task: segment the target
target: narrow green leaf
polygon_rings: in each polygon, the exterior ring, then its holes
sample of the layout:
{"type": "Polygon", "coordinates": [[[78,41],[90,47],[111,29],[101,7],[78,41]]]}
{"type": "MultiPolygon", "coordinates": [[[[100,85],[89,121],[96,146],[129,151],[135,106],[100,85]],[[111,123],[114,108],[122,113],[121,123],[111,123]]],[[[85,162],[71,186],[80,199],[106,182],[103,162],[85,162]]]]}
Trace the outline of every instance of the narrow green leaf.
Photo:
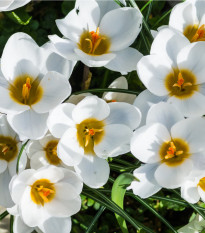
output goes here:
{"type": "Polygon", "coordinates": [[[10,217],[10,233],[13,233],[13,228],[14,216],[12,214],[10,217]]]}
{"type": "Polygon", "coordinates": [[[32,16],[25,22],[22,21],[18,15],[14,12],[12,12],[13,17],[16,19],[19,24],[24,25],[28,25],[30,22],[32,18],[32,16]]]}
{"type": "Polygon", "coordinates": [[[145,8],[154,0],[151,0],[147,2],[140,10],[142,13],[145,9],[145,8]]]}
{"type": "Polygon", "coordinates": [[[24,149],[27,144],[29,140],[27,140],[22,146],[18,155],[16,167],[16,172],[18,175],[19,169],[19,162],[24,149]]]}
{"type": "MultiPolygon", "coordinates": [[[[132,174],[128,173],[124,173],[120,175],[119,175],[117,179],[115,181],[112,187],[112,191],[111,196],[112,201],[113,201],[123,209],[124,203],[124,197],[126,192],[126,188],[135,178],[132,174]]],[[[121,229],[123,233],[128,233],[128,231],[125,219],[120,216],[117,214],[115,214],[116,218],[121,229]]]]}
{"type": "Polygon", "coordinates": [[[151,0],[149,5],[148,9],[145,19],[146,23],[147,22],[151,13],[152,8],[153,4],[153,1],[151,0]]]}
{"type": "Polygon", "coordinates": [[[3,212],[0,216],[0,220],[4,219],[9,213],[7,212],[9,211],[7,211],[3,212]]]}
{"type": "Polygon", "coordinates": [[[98,211],[97,213],[88,227],[85,233],[90,233],[94,226],[97,221],[106,208],[107,207],[102,206],[101,207],[98,211]]]}

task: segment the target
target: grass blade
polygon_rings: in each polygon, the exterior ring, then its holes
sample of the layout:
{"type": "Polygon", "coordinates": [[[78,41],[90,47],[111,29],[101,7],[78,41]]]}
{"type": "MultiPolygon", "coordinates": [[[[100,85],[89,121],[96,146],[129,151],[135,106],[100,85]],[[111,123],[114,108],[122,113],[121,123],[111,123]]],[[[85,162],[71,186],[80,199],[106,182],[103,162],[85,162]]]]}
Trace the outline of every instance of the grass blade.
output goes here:
{"type": "Polygon", "coordinates": [[[0,220],[2,220],[8,215],[9,215],[8,211],[3,212],[0,216],[0,220]]]}
{"type": "Polygon", "coordinates": [[[17,175],[19,171],[19,162],[24,149],[27,144],[29,140],[29,138],[22,146],[18,155],[16,167],[16,171],[17,175]]]}

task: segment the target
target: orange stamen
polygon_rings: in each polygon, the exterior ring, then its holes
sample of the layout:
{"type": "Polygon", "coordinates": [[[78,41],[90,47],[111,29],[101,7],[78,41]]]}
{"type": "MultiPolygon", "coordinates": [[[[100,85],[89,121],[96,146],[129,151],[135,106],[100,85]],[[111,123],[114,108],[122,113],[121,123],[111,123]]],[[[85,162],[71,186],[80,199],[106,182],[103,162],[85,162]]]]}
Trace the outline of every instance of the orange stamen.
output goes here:
{"type": "Polygon", "coordinates": [[[27,77],[26,82],[27,83],[23,84],[22,93],[22,95],[24,99],[24,103],[26,103],[26,101],[29,97],[30,89],[31,89],[30,78],[28,78],[27,77]]]}
{"type": "Polygon", "coordinates": [[[200,26],[200,27],[196,32],[191,41],[191,42],[195,42],[201,39],[202,38],[204,38],[205,34],[205,25],[204,24],[200,26]]]}

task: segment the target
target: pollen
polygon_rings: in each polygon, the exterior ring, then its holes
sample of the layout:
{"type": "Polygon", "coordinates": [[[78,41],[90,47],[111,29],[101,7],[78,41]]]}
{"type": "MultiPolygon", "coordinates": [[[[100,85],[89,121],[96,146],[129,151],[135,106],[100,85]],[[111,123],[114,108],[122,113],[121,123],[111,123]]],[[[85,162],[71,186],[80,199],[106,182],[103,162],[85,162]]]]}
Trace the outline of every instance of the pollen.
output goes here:
{"type": "Polygon", "coordinates": [[[188,38],[191,43],[193,42],[204,41],[205,41],[205,24],[200,25],[202,26],[196,25],[188,25],[184,30],[184,35],[188,38]]]}
{"type": "Polygon", "coordinates": [[[101,28],[97,27],[96,31],[90,31],[92,32],[86,31],[84,31],[81,36],[78,45],[79,49],[80,49],[84,52],[90,55],[101,55],[109,52],[110,44],[110,40],[107,36],[103,35],[100,34],[100,29],[101,28]]]}
{"type": "Polygon", "coordinates": [[[36,204],[44,206],[44,204],[50,202],[55,196],[56,191],[55,190],[54,184],[49,181],[50,180],[44,179],[39,179],[41,180],[37,180],[32,186],[31,184],[31,191],[30,193],[32,201],[36,204]]]}

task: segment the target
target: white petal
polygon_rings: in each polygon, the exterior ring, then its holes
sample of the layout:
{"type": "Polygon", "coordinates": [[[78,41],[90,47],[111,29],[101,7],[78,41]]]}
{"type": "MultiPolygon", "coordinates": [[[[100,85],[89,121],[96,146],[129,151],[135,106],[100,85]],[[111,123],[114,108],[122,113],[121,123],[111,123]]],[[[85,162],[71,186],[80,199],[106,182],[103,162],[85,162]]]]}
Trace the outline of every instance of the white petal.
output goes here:
{"type": "Polygon", "coordinates": [[[58,144],[57,148],[57,152],[59,157],[66,165],[71,166],[78,164],[82,159],[82,157],[84,154],[84,148],[83,148],[79,146],[79,142],[77,140],[77,130],[74,128],[70,128],[64,133],[58,144]]]}
{"type": "Polygon", "coordinates": [[[136,130],[131,140],[131,151],[134,156],[141,161],[145,163],[153,163],[157,162],[161,160],[159,153],[160,148],[163,143],[171,140],[171,137],[167,129],[164,125],[157,123],[154,124],[145,126],[144,126],[136,130]]]}
{"type": "Polygon", "coordinates": [[[71,226],[72,224],[71,219],[70,217],[64,218],[55,218],[54,217],[47,219],[47,220],[38,226],[44,233],[59,233],[57,232],[64,233],[69,233],[71,230],[71,226]]]}
{"type": "Polygon", "coordinates": [[[93,188],[99,188],[105,184],[106,184],[107,181],[109,177],[110,169],[107,161],[96,156],[92,155],[84,155],[83,158],[80,163],[76,166],[75,165],[75,170],[82,178],[84,183],[90,187],[93,188]]]}
{"type": "Polygon", "coordinates": [[[48,117],[48,113],[40,114],[37,113],[31,109],[16,115],[9,115],[8,114],[7,119],[12,128],[21,136],[26,137],[30,139],[36,140],[42,137],[46,134],[47,130],[46,122],[48,117]]]}
{"type": "Polygon", "coordinates": [[[198,186],[197,190],[198,188],[198,192],[203,202],[205,202],[205,193],[203,189],[202,190],[200,186],[198,186]]]}
{"type": "Polygon", "coordinates": [[[0,174],[4,172],[7,168],[7,163],[8,165],[7,161],[6,161],[2,159],[0,159],[0,174]]]}
{"type": "Polygon", "coordinates": [[[53,44],[59,54],[65,58],[71,60],[79,60],[78,56],[77,55],[74,51],[74,48],[76,48],[76,43],[75,43],[72,41],[67,39],[61,38],[56,35],[51,35],[49,36],[48,36],[50,40],[53,44]]]}
{"type": "Polygon", "coordinates": [[[11,179],[11,177],[8,171],[8,170],[9,169],[5,170],[5,172],[0,174],[0,191],[1,189],[0,196],[0,205],[7,208],[8,207],[12,207],[14,204],[11,198],[10,192],[9,189],[9,183],[11,179]]]}
{"type": "Polygon", "coordinates": [[[76,191],[74,186],[66,182],[63,182],[61,181],[55,184],[55,186],[56,193],[55,194],[55,198],[56,198],[63,201],[71,201],[76,198],[77,198],[79,194],[76,192],[78,191],[76,191]]]}
{"type": "Polygon", "coordinates": [[[205,114],[205,105],[204,107],[205,96],[202,94],[198,92],[195,92],[191,97],[186,99],[182,99],[182,100],[173,96],[168,99],[168,103],[173,104],[178,110],[182,112],[182,114],[186,117],[190,117],[201,116],[205,114]]]}
{"type": "Polygon", "coordinates": [[[1,1],[0,4],[0,11],[4,11],[8,9],[6,8],[10,8],[8,7],[15,1],[13,0],[9,0],[7,1],[1,1]]]}
{"type": "Polygon", "coordinates": [[[7,80],[13,80],[14,77],[16,79],[15,74],[19,73],[18,69],[22,69],[22,73],[27,73],[31,75],[32,76],[36,76],[37,73],[34,69],[35,66],[37,71],[41,70],[43,55],[42,51],[31,37],[24,33],[20,32],[12,35],[7,42],[2,55],[1,64],[2,71],[4,75],[7,80]],[[31,70],[29,69],[32,68],[31,70]]]}
{"type": "Polygon", "coordinates": [[[100,10],[100,14],[101,18],[107,13],[112,10],[120,8],[120,7],[117,3],[113,1],[101,0],[97,0],[97,2],[99,6],[100,10]]]}
{"type": "Polygon", "coordinates": [[[166,126],[166,127],[169,131],[173,125],[179,121],[184,119],[184,117],[181,112],[177,110],[174,106],[169,104],[169,103],[162,102],[152,106],[148,112],[146,120],[146,124],[159,123],[160,123],[166,126]]]}
{"type": "Polygon", "coordinates": [[[204,65],[205,59],[205,45],[203,41],[201,41],[199,42],[190,44],[180,51],[179,55],[178,53],[177,61],[179,69],[186,69],[190,71],[195,75],[196,79],[196,84],[198,84],[205,83],[205,79],[204,75],[205,69],[204,65]]]}
{"type": "Polygon", "coordinates": [[[23,221],[20,216],[15,216],[13,226],[13,231],[16,233],[29,233],[33,232],[34,228],[32,228],[26,225],[23,221]]]}
{"type": "Polygon", "coordinates": [[[70,200],[60,200],[59,198],[55,198],[50,202],[45,204],[44,206],[46,210],[51,216],[56,217],[69,217],[74,214],[75,214],[80,211],[81,205],[81,199],[79,195],[77,198],[70,200]]]}
{"type": "Polygon", "coordinates": [[[87,54],[81,50],[77,48],[74,49],[74,50],[77,55],[78,55],[80,60],[86,65],[90,67],[99,67],[104,66],[110,62],[111,60],[115,58],[116,54],[114,53],[108,53],[96,56],[95,55],[91,55],[87,54]]]}
{"type": "Polygon", "coordinates": [[[172,138],[179,138],[184,140],[188,143],[191,155],[193,153],[199,152],[205,150],[205,143],[204,145],[205,137],[204,129],[205,125],[205,118],[195,117],[194,118],[190,118],[185,120],[183,120],[175,124],[171,129],[171,134],[172,138]]]}
{"type": "Polygon", "coordinates": [[[197,17],[196,9],[192,3],[192,1],[187,1],[176,5],[172,10],[170,17],[169,24],[171,27],[175,28],[181,32],[183,33],[184,30],[186,26],[190,25],[194,25],[199,23],[199,21],[197,17]]]}
{"type": "Polygon", "coordinates": [[[2,112],[8,114],[14,114],[22,112],[27,110],[31,108],[27,105],[20,104],[14,101],[11,97],[8,89],[4,89],[6,88],[0,86],[0,91],[1,95],[0,102],[0,112],[2,112]]]}
{"type": "Polygon", "coordinates": [[[204,171],[205,169],[205,151],[203,151],[196,153],[192,154],[191,158],[189,159],[192,159],[194,167],[194,169],[197,169],[195,170],[201,172],[201,170],[204,171]]]}
{"type": "Polygon", "coordinates": [[[105,67],[111,70],[119,72],[122,74],[126,74],[131,71],[136,70],[136,66],[138,62],[142,57],[143,55],[137,50],[133,48],[129,47],[128,48],[118,51],[115,52],[116,56],[115,58],[111,60],[108,64],[105,65],[105,67]]]}
{"type": "Polygon", "coordinates": [[[165,79],[167,75],[173,73],[173,70],[171,65],[169,61],[165,57],[157,55],[147,55],[149,56],[145,56],[138,62],[137,66],[137,70],[139,77],[145,86],[146,86],[149,91],[158,96],[164,96],[168,94],[168,91],[165,86],[165,79]]]}
{"type": "Polygon", "coordinates": [[[154,178],[154,173],[156,169],[158,166],[158,164],[145,164],[147,165],[143,165],[136,169],[135,168],[133,175],[140,181],[133,181],[129,187],[128,188],[128,189],[132,189],[134,194],[139,196],[142,198],[147,198],[158,192],[161,188],[161,186],[159,186],[154,178]]]}
{"type": "Polygon", "coordinates": [[[186,159],[183,163],[177,166],[168,166],[164,163],[161,164],[157,169],[154,175],[156,180],[161,187],[172,189],[180,187],[185,181],[190,173],[192,169],[193,165],[192,161],[190,159],[186,159]]]}
{"type": "Polygon", "coordinates": [[[65,103],[69,103],[77,105],[77,104],[87,96],[92,96],[92,94],[90,93],[81,93],[83,94],[72,95],[68,98],[69,99],[65,101],[65,103]]]}
{"type": "Polygon", "coordinates": [[[197,13],[197,18],[199,19],[200,23],[200,25],[204,24],[204,12],[205,6],[204,1],[201,1],[195,0],[194,3],[197,13]]]}
{"type": "Polygon", "coordinates": [[[43,91],[43,95],[39,102],[35,103],[37,104],[32,105],[32,108],[38,113],[45,113],[51,110],[61,103],[70,95],[71,91],[71,87],[69,83],[65,78],[64,76],[59,73],[53,71],[47,73],[41,81],[39,85],[42,87],[43,91]]]}
{"type": "Polygon", "coordinates": [[[29,159],[33,158],[32,157],[35,153],[43,150],[43,146],[38,142],[40,141],[31,140],[27,143],[26,148],[26,152],[28,156],[29,159]]]}
{"type": "Polygon", "coordinates": [[[58,138],[61,138],[64,133],[68,128],[73,126],[75,125],[73,120],[72,117],[72,112],[75,106],[74,104],[66,103],[65,103],[58,106],[49,113],[49,116],[47,121],[47,125],[49,130],[52,134],[54,136],[58,138]]]}
{"type": "Polygon", "coordinates": [[[27,3],[31,1],[32,0],[18,0],[20,1],[15,0],[11,2],[13,3],[6,9],[3,10],[6,11],[10,11],[23,6],[27,4],[27,3]]]}
{"type": "Polygon", "coordinates": [[[190,203],[192,203],[193,204],[198,202],[200,198],[197,188],[197,185],[196,181],[190,179],[190,180],[185,181],[181,187],[181,194],[182,198],[183,198],[190,203]]]}
{"type": "Polygon", "coordinates": [[[15,138],[18,140],[17,134],[15,133],[8,123],[6,116],[7,115],[1,114],[0,115],[0,135],[15,138]]]}
{"type": "Polygon", "coordinates": [[[128,126],[120,124],[111,124],[104,127],[104,135],[102,139],[99,143],[94,145],[94,150],[97,155],[98,156],[102,158],[114,157],[128,152],[130,151],[130,140],[132,136],[132,131],[128,126]]]}
{"type": "Polygon", "coordinates": [[[109,105],[103,100],[99,98],[96,96],[89,96],[85,98],[84,98],[81,102],[77,104],[72,113],[72,117],[74,120],[76,124],[78,124],[82,122],[82,121],[90,118],[94,118],[97,120],[101,121],[103,120],[109,115],[110,111],[109,105]],[[99,110],[100,108],[100,112],[99,110]]]}
{"type": "Polygon", "coordinates": [[[120,102],[117,103],[109,103],[110,111],[110,112],[109,116],[105,119],[107,125],[112,124],[123,124],[129,127],[133,130],[137,128],[139,126],[141,119],[141,114],[139,110],[131,104],[120,102]]]}
{"type": "Polygon", "coordinates": [[[30,167],[33,169],[38,169],[45,166],[50,165],[49,161],[47,159],[44,151],[40,151],[35,153],[34,153],[30,159],[30,167]]]}
{"type": "Polygon", "coordinates": [[[165,28],[161,30],[160,30],[153,42],[151,48],[151,54],[157,54],[164,57],[169,60],[169,62],[175,69],[177,66],[177,56],[182,49],[183,48],[188,45],[190,44],[189,40],[184,36],[180,33],[173,29],[169,28],[165,28]]]}
{"type": "Polygon", "coordinates": [[[52,134],[48,133],[44,136],[46,137],[43,137],[43,138],[39,140],[40,145],[41,143],[42,149],[46,147],[49,142],[53,140],[57,140],[58,142],[59,139],[54,137],[52,134]]]}
{"type": "Polygon", "coordinates": [[[142,23],[142,15],[140,11],[135,8],[135,9],[128,7],[124,7],[122,8],[116,9],[108,12],[102,19],[100,25],[100,32],[105,35],[109,37],[111,40],[111,44],[110,51],[119,51],[124,49],[130,46],[134,41],[138,35],[141,29],[142,23]]]}
{"type": "Polygon", "coordinates": [[[144,90],[137,96],[133,104],[135,106],[140,110],[142,116],[141,119],[140,126],[142,126],[146,124],[146,120],[147,114],[149,110],[152,105],[158,103],[162,101],[165,101],[167,97],[165,96],[158,96],[154,95],[148,90],[144,90]]]}

